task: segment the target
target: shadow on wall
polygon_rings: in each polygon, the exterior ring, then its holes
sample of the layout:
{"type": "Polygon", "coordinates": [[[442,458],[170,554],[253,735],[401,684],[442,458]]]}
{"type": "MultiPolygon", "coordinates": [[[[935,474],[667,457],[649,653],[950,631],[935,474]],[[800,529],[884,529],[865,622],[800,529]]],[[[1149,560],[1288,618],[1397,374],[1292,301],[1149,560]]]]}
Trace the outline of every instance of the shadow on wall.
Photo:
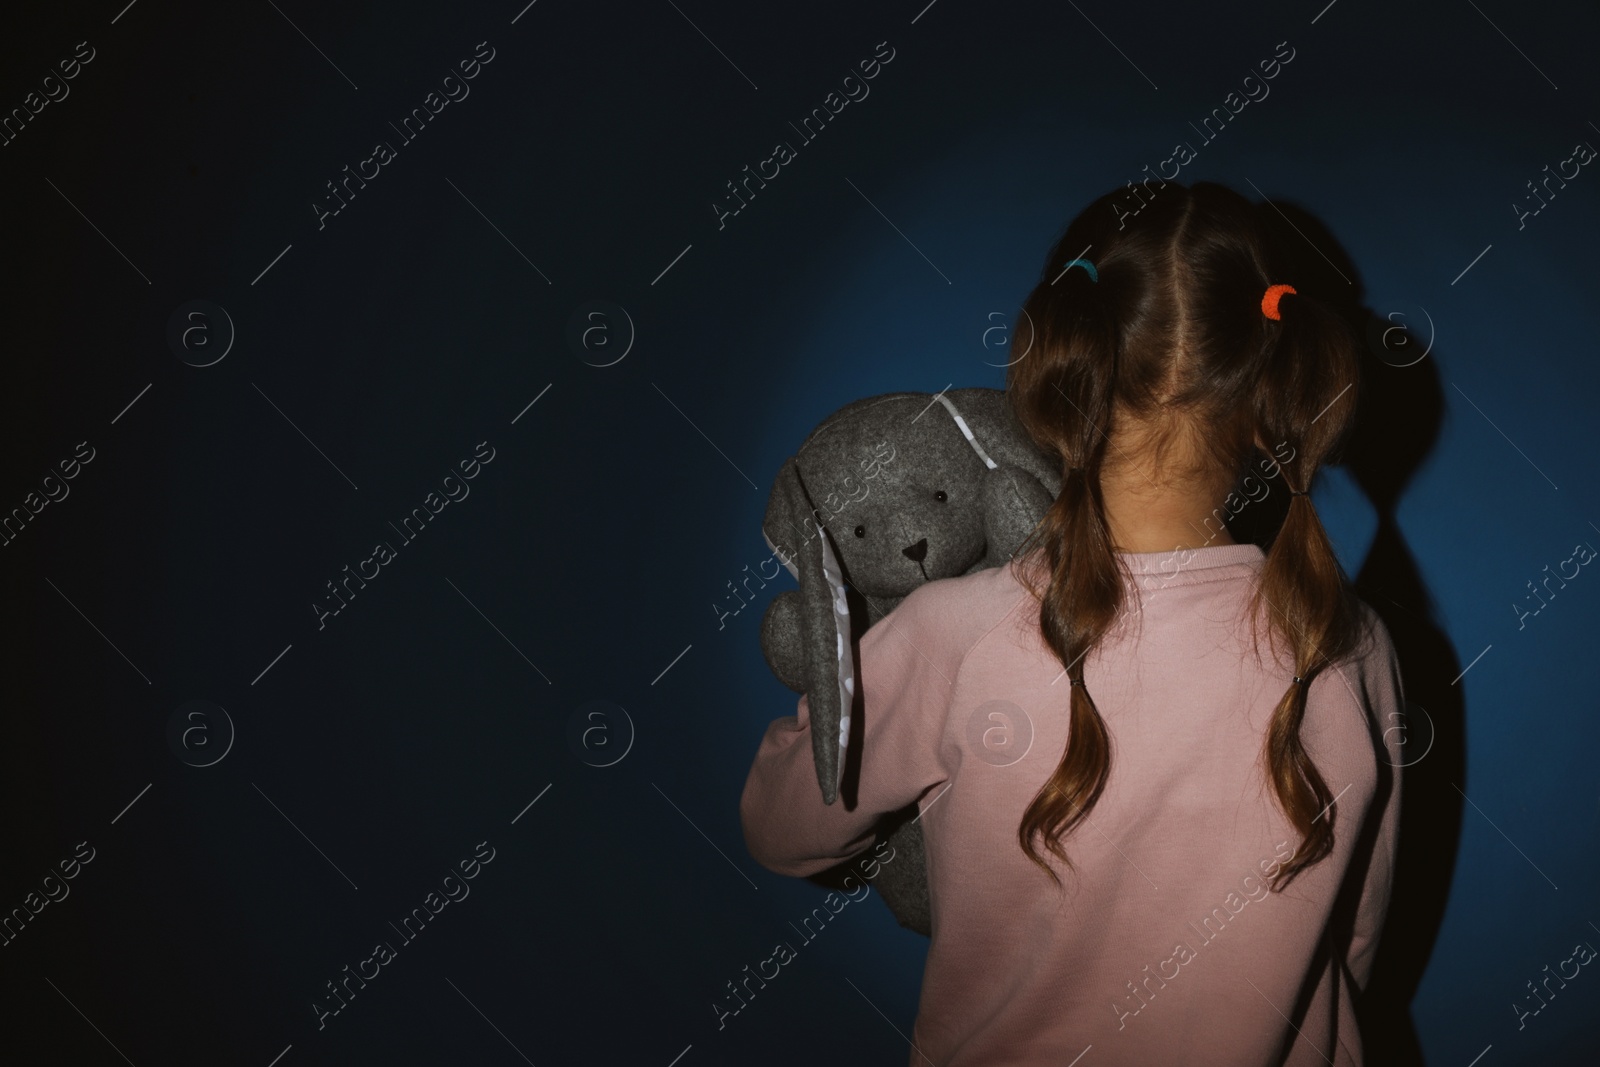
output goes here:
{"type": "MultiPolygon", "coordinates": [[[[1297,257],[1293,276],[1337,308],[1365,341],[1361,395],[1354,425],[1335,464],[1344,467],[1377,511],[1377,529],[1372,545],[1353,582],[1357,592],[1382,618],[1396,646],[1408,699],[1406,751],[1403,773],[1399,855],[1391,905],[1370,984],[1358,1007],[1369,1066],[1421,1067],[1425,1060],[1408,1010],[1428,963],[1442,922],[1460,838],[1464,802],[1450,783],[1461,781],[1465,770],[1464,709],[1460,688],[1452,684],[1460,672],[1459,658],[1433,617],[1433,603],[1394,516],[1402,492],[1436,442],[1442,421],[1443,393],[1433,358],[1419,357],[1428,347],[1366,306],[1358,272],[1333,235],[1315,217],[1285,201],[1273,201],[1286,217],[1276,217],[1277,239],[1297,257]]],[[[1272,493],[1261,508],[1244,508],[1229,528],[1235,539],[1267,545],[1283,519],[1288,497],[1272,493]]]]}

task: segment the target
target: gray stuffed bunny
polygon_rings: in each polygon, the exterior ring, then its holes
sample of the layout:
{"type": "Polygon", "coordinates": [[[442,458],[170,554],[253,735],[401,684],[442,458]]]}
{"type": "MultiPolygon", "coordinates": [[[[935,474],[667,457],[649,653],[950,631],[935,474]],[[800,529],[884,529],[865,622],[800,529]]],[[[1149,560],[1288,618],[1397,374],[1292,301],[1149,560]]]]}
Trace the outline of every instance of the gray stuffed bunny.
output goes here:
{"type": "MultiPolygon", "coordinates": [[[[767,544],[797,579],[800,588],[781,593],[771,602],[762,623],[761,642],[767,663],[785,686],[807,695],[815,764],[824,802],[832,804],[858,768],[859,714],[856,655],[860,632],[884,617],[920,584],[1005,564],[1041,519],[1061,487],[1059,466],[1034,445],[1014,416],[1003,392],[982,387],[933,393],[894,393],[851,402],[823,421],[778,472],[762,527],[767,544]]],[[[874,881],[900,925],[929,936],[931,921],[923,841],[915,804],[886,818],[877,835],[893,844],[895,862],[882,864],[874,881]]]]}

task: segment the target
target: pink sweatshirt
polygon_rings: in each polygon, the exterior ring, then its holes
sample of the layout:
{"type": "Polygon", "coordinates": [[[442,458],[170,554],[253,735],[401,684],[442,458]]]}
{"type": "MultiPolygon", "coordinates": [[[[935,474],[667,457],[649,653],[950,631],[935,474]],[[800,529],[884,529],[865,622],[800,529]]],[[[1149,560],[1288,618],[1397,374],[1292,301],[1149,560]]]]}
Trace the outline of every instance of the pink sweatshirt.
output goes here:
{"type": "Polygon", "coordinates": [[[1084,677],[1113,739],[1110,781],[1090,815],[1064,841],[1077,873],[1051,858],[1064,893],[1022,854],[1015,834],[1024,810],[1055,768],[1067,742],[1068,679],[1038,630],[1036,602],[1008,566],[922,585],[860,639],[863,729],[858,805],[823,804],[814,772],[807,701],[765,731],[740,802],[749,853],[775,873],[805,877],[847,860],[870,845],[875,817],[919,801],[928,854],[933,931],[908,1061],[937,1067],[1131,1064],[1360,1066],[1363,1057],[1353,1001],[1369,977],[1390,894],[1399,808],[1403,689],[1389,632],[1367,606],[1373,633],[1357,654],[1313,679],[1301,737],[1336,799],[1334,851],[1276,894],[1265,883],[1301,840],[1277,805],[1260,765],[1266,723],[1293,676],[1292,664],[1253,656],[1242,609],[1265,559],[1258,546],[1237,543],[1174,553],[1123,553],[1136,577],[1119,624],[1085,660],[1084,677]]]}

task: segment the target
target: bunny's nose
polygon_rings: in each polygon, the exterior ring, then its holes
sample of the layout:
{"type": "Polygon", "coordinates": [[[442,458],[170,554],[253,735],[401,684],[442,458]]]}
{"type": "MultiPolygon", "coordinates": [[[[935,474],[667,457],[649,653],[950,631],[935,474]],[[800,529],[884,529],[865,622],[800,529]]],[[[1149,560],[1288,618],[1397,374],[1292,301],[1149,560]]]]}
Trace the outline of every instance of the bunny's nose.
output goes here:
{"type": "Polygon", "coordinates": [[[915,543],[902,549],[903,555],[915,562],[921,563],[926,556],[928,543],[925,537],[915,543]]]}

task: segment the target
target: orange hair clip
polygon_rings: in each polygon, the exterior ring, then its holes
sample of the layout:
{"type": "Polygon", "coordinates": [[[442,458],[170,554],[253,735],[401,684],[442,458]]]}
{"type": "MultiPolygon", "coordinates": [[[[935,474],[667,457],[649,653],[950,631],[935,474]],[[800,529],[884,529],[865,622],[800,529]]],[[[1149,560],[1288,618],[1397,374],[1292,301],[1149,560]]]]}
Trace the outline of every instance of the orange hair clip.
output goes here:
{"type": "Polygon", "coordinates": [[[1283,295],[1297,293],[1293,286],[1286,284],[1273,284],[1266,289],[1261,302],[1262,313],[1268,318],[1274,320],[1281,320],[1279,301],[1283,295]]]}

